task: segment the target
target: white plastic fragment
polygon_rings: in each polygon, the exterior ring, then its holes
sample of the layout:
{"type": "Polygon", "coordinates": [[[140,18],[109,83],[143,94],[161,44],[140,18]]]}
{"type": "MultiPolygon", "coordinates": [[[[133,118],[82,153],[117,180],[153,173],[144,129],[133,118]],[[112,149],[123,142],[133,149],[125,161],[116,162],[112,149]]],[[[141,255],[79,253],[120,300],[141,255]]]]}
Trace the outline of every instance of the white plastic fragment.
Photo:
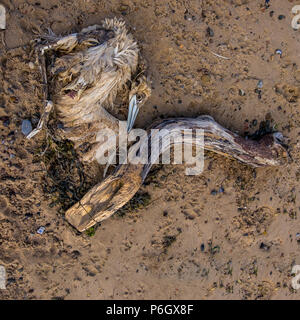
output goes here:
{"type": "Polygon", "coordinates": [[[6,10],[4,6],[0,4],[0,30],[2,30],[6,29],[6,10]]]}
{"type": "Polygon", "coordinates": [[[45,227],[40,227],[37,231],[38,234],[42,235],[44,233],[45,229],[45,227]]]}

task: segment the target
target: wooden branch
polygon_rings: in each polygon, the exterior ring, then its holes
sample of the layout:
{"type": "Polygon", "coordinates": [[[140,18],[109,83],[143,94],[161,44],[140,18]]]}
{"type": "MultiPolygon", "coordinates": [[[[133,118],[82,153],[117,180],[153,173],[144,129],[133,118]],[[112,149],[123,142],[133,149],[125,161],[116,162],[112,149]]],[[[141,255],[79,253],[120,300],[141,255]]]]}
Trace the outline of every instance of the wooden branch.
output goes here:
{"type": "MultiPolygon", "coordinates": [[[[148,158],[149,160],[147,164],[124,164],[117,167],[114,173],[109,176],[103,181],[94,187],[76,204],[66,211],[66,220],[81,232],[91,227],[98,222],[105,220],[128,202],[135,194],[145,179],[151,168],[151,155],[155,154],[155,158],[159,157],[162,151],[169,150],[175,142],[170,139],[168,144],[164,146],[164,150],[159,150],[155,142],[158,137],[152,134],[150,138],[139,146],[141,152],[149,149],[148,158]]],[[[285,163],[288,156],[286,148],[281,143],[282,135],[278,133],[269,134],[262,137],[259,141],[253,140],[247,140],[235,134],[216,123],[212,117],[208,116],[202,116],[197,118],[178,118],[162,120],[152,125],[150,129],[165,129],[182,135],[184,129],[200,129],[204,130],[204,149],[212,151],[222,155],[236,159],[248,165],[256,167],[267,166],[278,166],[285,163]]],[[[193,141],[193,133],[189,135],[185,135],[185,143],[191,144],[194,143],[199,144],[199,141],[193,141]]],[[[151,135],[150,130],[149,131],[148,138],[151,135]]],[[[133,156],[133,153],[129,154],[129,156],[133,156]]]]}

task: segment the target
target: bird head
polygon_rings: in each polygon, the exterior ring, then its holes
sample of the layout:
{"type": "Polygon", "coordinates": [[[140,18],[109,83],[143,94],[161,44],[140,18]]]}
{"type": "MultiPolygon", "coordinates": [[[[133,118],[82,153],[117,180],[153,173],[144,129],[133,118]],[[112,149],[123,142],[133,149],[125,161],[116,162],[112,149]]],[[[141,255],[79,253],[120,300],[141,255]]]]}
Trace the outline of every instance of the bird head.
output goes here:
{"type": "Polygon", "coordinates": [[[131,89],[129,93],[129,106],[127,123],[127,127],[128,133],[132,128],[133,126],[140,108],[147,101],[151,94],[151,92],[150,81],[143,75],[138,77],[133,81],[131,85],[131,89]]]}

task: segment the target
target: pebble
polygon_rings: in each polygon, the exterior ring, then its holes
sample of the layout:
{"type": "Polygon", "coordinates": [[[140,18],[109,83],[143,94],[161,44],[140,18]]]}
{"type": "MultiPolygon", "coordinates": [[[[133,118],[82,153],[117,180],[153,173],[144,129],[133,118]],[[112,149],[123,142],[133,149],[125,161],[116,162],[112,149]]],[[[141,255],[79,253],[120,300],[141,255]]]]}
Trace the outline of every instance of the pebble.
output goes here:
{"type": "Polygon", "coordinates": [[[267,251],[270,249],[270,246],[262,242],[261,241],[260,248],[261,249],[267,251]]]}
{"type": "Polygon", "coordinates": [[[211,191],[211,195],[217,195],[217,193],[218,193],[215,189],[211,191]]]}
{"type": "Polygon", "coordinates": [[[200,246],[202,253],[204,251],[205,247],[205,245],[203,244],[201,244],[201,248],[200,246]]]}
{"type": "Polygon", "coordinates": [[[124,4],[120,6],[119,11],[120,11],[123,16],[124,14],[124,16],[128,14],[130,10],[130,7],[127,5],[124,4]]]}
{"type": "Polygon", "coordinates": [[[9,117],[4,117],[3,120],[3,124],[6,128],[7,127],[10,125],[10,121],[9,117]]]}
{"type": "Polygon", "coordinates": [[[261,80],[259,80],[257,86],[260,90],[263,86],[263,81],[261,80]]]}
{"type": "Polygon", "coordinates": [[[256,126],[258,122],[255,118],[252,122],[252,126],[256,126]]]}
{"type": "Polygon", "coordinates": [[[219,188],[219,193],[223,193],[224,192],[224,188],[222,187],[219,188]]]}
{"type": "Polygon", "coordinates": [[[241,89],[239,89],[239,95],[241,96],[245,96],[245,91],[241,89]]]}
{"type": "Polygon", "coordinates": [[[35,69],[35,66],[33,62],[29,62],[29,64],[28,65],[31,70],[35,69]]]}
{"type": "Polygon", "coordinates": [[[277,49],[276,48],[275,53],[280,55],[281,57],[282,55],[282,50],[281,49],[277,49]]]}
{"type": "Polygon", "coordinates": [[[22,125],[21,129],[22,133],[26,136],[32,131],[32,125],[30,121],[28,120],[24,120],[22,121],[22,125]]]}
{"type": "Polygon", "coordinates": [[[206,30],[208,36],[213,37],[214,35],[214,33],[213,28],[212,30],[209,26],[206,30]]]}
{"type": "Polygon", "coordinates": [[[280,15],[279,14],[278,19],[281,20],[285,19],[285,16],[284,15],[280,15]]]}

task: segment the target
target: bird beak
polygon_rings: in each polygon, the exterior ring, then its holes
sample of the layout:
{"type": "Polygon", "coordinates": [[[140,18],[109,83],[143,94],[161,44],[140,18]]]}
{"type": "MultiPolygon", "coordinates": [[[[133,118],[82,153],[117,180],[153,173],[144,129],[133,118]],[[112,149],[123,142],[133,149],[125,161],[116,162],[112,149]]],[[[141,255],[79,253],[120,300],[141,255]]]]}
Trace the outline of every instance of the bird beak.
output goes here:
{"type": "Polygon", "coordinates": [[[130,132],[133,127],[135,121],[139,110],[138,104],[136,99],[136,95],[133,95],[133,96],[130,101],[129,106],[128,114],[127,125],[127,131],[130,132]]]}

